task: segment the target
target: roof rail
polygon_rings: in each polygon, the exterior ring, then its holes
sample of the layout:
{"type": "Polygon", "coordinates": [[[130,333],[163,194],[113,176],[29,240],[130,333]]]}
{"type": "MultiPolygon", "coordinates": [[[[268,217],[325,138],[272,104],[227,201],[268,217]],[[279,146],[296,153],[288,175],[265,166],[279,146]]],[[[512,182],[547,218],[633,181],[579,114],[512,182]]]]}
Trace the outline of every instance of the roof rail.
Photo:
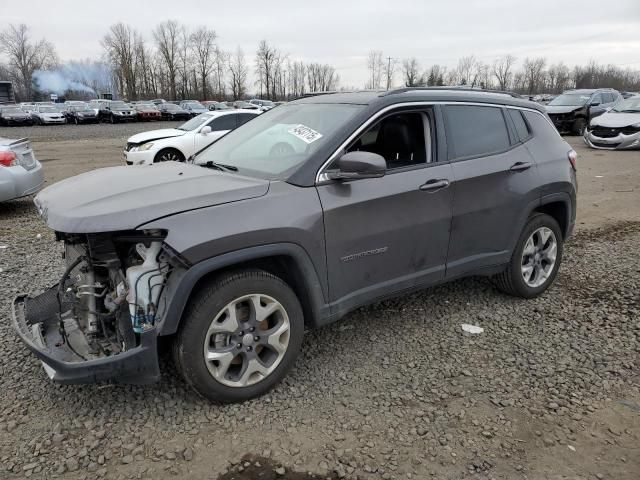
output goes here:
{"type": "Polygon", "coordinates": [[[458,91],[481,92],[508,95],[514,98],[524,98],[523,96],[515,92],[499,90],[466,87],[450,86],[435,86],[431,87],[406,87],[390,90],[382,93],[380,96],[384,96],[403,93],[411,91],[428,91],[449,90],[458,91]]]}

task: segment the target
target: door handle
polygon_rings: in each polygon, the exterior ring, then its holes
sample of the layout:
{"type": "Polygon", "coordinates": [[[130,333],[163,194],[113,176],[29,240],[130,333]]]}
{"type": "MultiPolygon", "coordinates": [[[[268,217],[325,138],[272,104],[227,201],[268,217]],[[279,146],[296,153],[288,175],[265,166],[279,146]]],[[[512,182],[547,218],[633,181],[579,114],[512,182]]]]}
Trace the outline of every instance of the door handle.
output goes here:
{"type": "Polygon", "coordinates": [[[517,162],[511,166],[510,169],[512,171],[523,171],[528,169],[533,165],[529,162],[517,162]]]}
{"type": "Polygon", "coordinates": [[[419,187],[420,191],[434,192],[441,189],[448,187],[450,184],[449,180],[445,179],[433,179],[428,181],[424,184],[419,187]]]}

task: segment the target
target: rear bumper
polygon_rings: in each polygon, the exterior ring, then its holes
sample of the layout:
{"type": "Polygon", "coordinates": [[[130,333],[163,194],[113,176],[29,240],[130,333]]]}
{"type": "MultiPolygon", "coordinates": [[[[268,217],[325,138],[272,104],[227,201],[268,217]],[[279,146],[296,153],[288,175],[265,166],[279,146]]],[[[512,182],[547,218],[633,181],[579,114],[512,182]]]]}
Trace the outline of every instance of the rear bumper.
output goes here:
{"type": "MultiPolygon", "coordinates": [[[[14,300],[12,308],[13,326],[23,343],[41,360],[48,375],[55,382],[66,384],[75,384],[109,382],[133,384],[147,384],[157,381],[160,377],[157,350],[157,329],[153,328],[141,334],[139,346],[115,355],[87,360],[80,357],[62,341],[58,326],[57,285],[36,297],[21,295],[14,300]]],[[[73,342],[74,332],[68,329],[68,336],[73,342]]],[[[83,335],[78,331],[76,335],[83,335]]]]}
{"type": "Polygon", "coordinates": [[[33,168],[27,171],[23,166],[7,167],[0,168],[0,202],[22,197],[33,194],[40,190],[43,186],[44,182],[44,174],[41,166],[39,163],[33,168]]]}

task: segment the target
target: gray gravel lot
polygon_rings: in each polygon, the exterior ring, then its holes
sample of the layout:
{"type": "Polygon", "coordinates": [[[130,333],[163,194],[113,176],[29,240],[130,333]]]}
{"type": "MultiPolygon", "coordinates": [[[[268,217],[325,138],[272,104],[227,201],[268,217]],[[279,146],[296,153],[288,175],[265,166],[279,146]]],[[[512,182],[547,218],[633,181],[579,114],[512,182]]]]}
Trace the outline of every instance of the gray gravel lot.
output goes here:
{"type": "MultiPolygon", "coordinates": [[[[640,226],[635,209],[624,220],[604,221],[587,209],[588,224],[580,228],[566,248],[563,266],[555,286],[541,298],[525,301],[500,295],[486,279],[469,279],[360,309],[337,324],[306,334],[302,355],[292,373],[270,395],[239,405],[215,406],[194,395],[175,374],[169,361],[162,361],[163,381],[152,386],[60,386],[49,382],[42,368],[10,329],[10,299],[19,292],[40,290],[58,281],[62,265],[61,250],[37,216],[29,198],[0,205],[0,248],[0,283],[3,287],[0,315],[0,478],[182,478],[213,479],[228,471],[226,478],[243,478],[243,471],[255,471],[255,463],[282,479],[292,470],[346,478],[372,479],[421,478],[638,479],[640,475],[640,299],[640,226]],[[480,336],[462,333],[460,323],[475,323],[486,329],[480,336]],[[245,454],[259,455],[261,459],[241,460],[245,454]]],[[[35,146],[46,153],[71,144],[64,137],[35,137],[35,146]]],[[[593,178],[585,178],[587,197],[581,187],[581,201],[606,205],[599,187],[588,187],[593,178]]],[[[50,178],[60,178],[55,165],[68,165],[54,155],[46,164],[50,178]]],[[[120,134],[125,138],[141,125],[136,123],[120,134]]],[[[627,202],[629,192],[620,192],[615,201],[627,202]]],[[[102,125],[99,132],[122,126],[102,125]]],[[[110,160],[101,157],[93,161],[106,165],[110,160]]]]}
{"type": "Polygon", "coordinates": [[[111,124],[93,124],[77,125],[73,124],[59,125],[49,125],[25,127],[0,127],[0,137],[19,138],[28,137],[34,141],[54,141],[84,139],[125,139],[133,134],[154,129],[165,128],[174,128],[185,122],[167,121],[158,121],[156,122],[138,122],[111,124]]]}

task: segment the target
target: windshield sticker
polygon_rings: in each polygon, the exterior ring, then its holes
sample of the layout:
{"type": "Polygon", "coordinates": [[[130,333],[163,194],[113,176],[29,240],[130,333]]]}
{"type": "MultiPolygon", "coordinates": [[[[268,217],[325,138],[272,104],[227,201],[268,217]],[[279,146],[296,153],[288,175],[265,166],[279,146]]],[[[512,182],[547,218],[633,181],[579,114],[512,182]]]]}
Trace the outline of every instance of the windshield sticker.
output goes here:
{"type": "Polygon", "coordinates": [[[310,144],[324,136],[322,134],[302,124],[299,124],[294,127],[288,130],[288,132],[308,144],[310,144]]]}

